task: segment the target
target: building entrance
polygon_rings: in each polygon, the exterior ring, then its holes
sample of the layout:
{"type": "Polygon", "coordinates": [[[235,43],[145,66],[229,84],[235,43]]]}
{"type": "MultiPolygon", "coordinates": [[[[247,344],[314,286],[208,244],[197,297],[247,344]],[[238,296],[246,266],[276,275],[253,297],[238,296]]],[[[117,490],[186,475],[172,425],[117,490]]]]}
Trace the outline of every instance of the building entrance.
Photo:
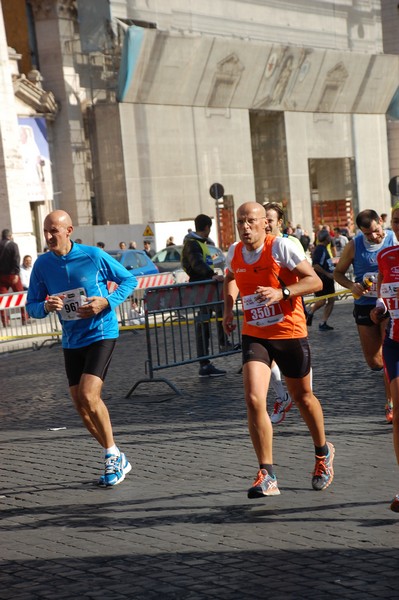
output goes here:
{"type": "Polygon", "coordinates": [[[358,211],[355,159],[350,157],[331,159],[309,159],[309,174],[311,190],[313,227],[316,232],[319,225],[328,225],[332,228],[353,225],[354,216],[358,211]]]}

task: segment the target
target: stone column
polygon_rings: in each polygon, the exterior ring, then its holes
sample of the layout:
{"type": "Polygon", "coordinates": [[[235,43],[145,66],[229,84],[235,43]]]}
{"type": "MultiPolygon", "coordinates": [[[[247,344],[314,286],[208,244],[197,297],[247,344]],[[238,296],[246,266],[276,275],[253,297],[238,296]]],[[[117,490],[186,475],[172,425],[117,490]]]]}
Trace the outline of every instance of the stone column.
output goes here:
{"type": "Polygon", "coordinates": [[[87,147],[84,132],[82,109],[86,99],[84,89],[80,87],[79,75],[75,67],[76,56],[80,54],[80,41],[76,29],[76,3],[72,0],[32,0],[35,21],[40,69],[44,82],[44,87],[52,91],[59,106],[59,111],[54,124],[52,154],[54,176],[54,206],[69,212],[75,225],[89,225],[92,221],[92,216],[89,184],[87,178],[87,147]]]}
{"type": "Polygon", "coordinates": [[[11,68],[9,60],[9,50],[7,44],[2,10],[0,5],[0,136],[0,209],[2,228],[10,228],[15,234],[15,241],[19,242],[18,233],[21,237],[28,236],[32,231],[32,226],[29,203],[26,196],[26,188],[24,168],[19,148],[19,134],[16,105],[12,82],[11,68]]]}

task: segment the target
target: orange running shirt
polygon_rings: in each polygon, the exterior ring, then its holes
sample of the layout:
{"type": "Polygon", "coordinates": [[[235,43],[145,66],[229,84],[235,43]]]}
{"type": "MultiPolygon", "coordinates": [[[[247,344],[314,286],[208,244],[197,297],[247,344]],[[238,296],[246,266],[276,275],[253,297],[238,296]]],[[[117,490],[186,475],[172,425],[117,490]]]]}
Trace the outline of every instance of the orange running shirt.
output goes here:
{"type": "Polygon", "coordinates": [[[287,268],[277,263],[272,254],[272,248],[275,236],[267,235],[258,260],[252,264],[247,264],[244,260],[242,252],[244,246],[241,241],[236,245],[231,262],[231,269],[234,274],[243,304],[244,316],[243,334],[266,339],[282,339],[303,338],[307,337],[306,321],[301,297],[293,297],[287,300],[282,300],[267,307],[261,303],[257,302],[255,291],[258,286],[281,288],[283,283],[286,287],[298,281],[297,276],[287,268]]]}

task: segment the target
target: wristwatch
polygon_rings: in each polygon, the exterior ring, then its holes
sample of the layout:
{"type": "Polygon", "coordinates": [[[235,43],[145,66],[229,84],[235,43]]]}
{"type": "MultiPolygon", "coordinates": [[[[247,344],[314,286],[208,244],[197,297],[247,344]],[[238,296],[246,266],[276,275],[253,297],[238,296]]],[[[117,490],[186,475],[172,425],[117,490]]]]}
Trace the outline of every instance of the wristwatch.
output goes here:
{"type": "Polygon", "coordinates": [[[287,287],[283,287],[282,290],[283,298],[284,300],[288,300],[290,297],[290,291],[287,287]]]}

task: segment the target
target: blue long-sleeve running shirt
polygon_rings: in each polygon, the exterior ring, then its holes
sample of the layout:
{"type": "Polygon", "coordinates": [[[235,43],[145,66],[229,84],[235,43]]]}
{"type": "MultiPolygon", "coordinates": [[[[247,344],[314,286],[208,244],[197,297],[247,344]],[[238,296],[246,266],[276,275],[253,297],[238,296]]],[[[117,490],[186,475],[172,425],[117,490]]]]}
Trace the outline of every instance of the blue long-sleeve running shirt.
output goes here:
{"type": "Polygon", "coordinates": [[[137,285],[137,278],[112,257],[99,248],[74,243],[69,253],[63,256],[59,256],[50,251],[38,257],[32,270],[26,305],[29,315],[35,318],[44,318],[47,314],[44,308],[44,303],[48,295],[58,295],[67,292],[62,312],[57,311],[62,327],[62,348],[79,348],[104,339],[116,339],[119,334],[118,321],[114,309],[130,295],[137,285]],[[99,296],[107,298],[110,306],[91,318],[77,318],[76,308],[87,299],[85,297],[99,296]],[[111,294],[108,290],[107,282],[114,282],[119,285],[111,294]]]}

